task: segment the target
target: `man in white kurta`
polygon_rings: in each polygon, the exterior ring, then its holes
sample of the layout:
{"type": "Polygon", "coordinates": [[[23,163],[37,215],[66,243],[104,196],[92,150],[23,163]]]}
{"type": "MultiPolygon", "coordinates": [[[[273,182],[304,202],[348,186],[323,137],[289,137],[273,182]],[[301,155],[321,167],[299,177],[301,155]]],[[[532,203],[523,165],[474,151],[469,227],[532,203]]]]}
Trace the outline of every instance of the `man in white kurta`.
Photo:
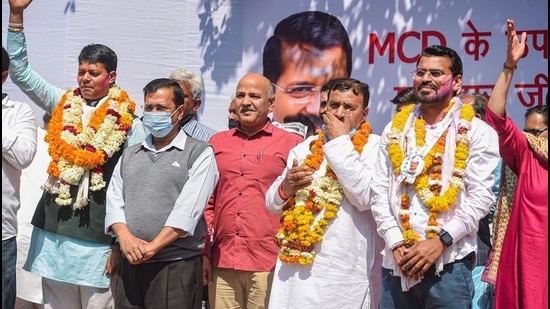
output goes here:
{"type": "MultiPolygon", "coordinates": [[[[289,181],[291,186],[294,178],[309,179],[325,176],[327,162],[336,175],[343,189],[344,196],[334,219],[329,221],[321,241],[314,245],[315,258],[312,264],[288,263],[277,260],[270,297],[269,308],[298,308],[303,309],[318,308],[378,308],[378,300],[380,287],[381,253],[383,242],[376,232],[376,227],[370,208],[370,188],[380,137],[371,133],[360,154],[354,146],[354,135],[371,129],[363,120],[368,112],[368,86],[350,78],[333,87],[326,114],[322,116],[325,123],[323,152],[325,157],[319,168],[310,174],[297,168],[311,152],[310,144],[318,139],[318,135],[310,137],[290,151],[287,168],[270,187],[266,195],[266,203],[269,210],[280,215],[288,199],[283,199],[279,190],[283,187],[283,182],[289,181]],[[359,83],[366,94],[358,94],[346,87],[359,83]],[[356,109],[349,110],[344,106],[358,104],[356,109]]],[[[324,208],[315,217],[317,221],[323,216],[324,208]]]]}
{"type": "Polygon", "coordinates": [[[17,251],[16,276],[17,297],[15,307],[16,309],[33,308],[31,303],[34,303],[37,308],[43,308],[42,276],[23,270],[23,266],[26,261],[33,227],[31,223],[32,218],[43,191],[41,187],[47,180],[47,170],[50,159],[47,151],[48,145],[44,140],[47,130],[39,127],[37,130],[37,149],[36,154],[31,164],[26,168],[22,170],[21,181],[21,187],[24,191],[21,195],[21,206],[17,214],[18,220],[17,251]]]}

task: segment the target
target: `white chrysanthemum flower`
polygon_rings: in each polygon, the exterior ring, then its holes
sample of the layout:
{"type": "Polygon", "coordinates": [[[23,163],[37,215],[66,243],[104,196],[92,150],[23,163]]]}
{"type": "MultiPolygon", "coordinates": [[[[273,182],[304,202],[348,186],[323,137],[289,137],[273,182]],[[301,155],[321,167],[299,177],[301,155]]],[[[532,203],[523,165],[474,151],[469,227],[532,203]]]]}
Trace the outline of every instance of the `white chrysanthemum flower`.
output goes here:
{"type": "Polygon", "coordinates": [[[429,188],[424,188],[419,191],[418,192],[421,198],[424,202],[433,197],[434,197],[434,195],[429,188]]]}
{"type": "Polygon", "coordinates": [[[404,209],[402,207],[399,211],[399,215],[404,215],[408,216],[410,214],[410,210],[408,209],[404,209]]]}
{"type": "Polygon", "coordinates": [[[471,122],[465,119],[463,119],[461,118],[458,125],[459,128],[464,128],[469,131],[471,128],[471,122]]]}
{"type": "Polygon", "coordinates": [[[464,182],[463,178],[455,177],[457,176],[452,176],[449,180],[450,184],[455,186],[461,188],[464,186],[464,182]]]}
{"type": "Polygon", "coordinates": [[[390,131],[387,134],[388,138],[390,143],[399,143],[400,138],[401,134],[401,132],[396,128],[392,127],[390,131]]]}
{"type": "Polygon", "coordinates": [[[456,137],[456,141],[462,143],[466,145],[469,145],[469,138],[467,134],[458,134],[456,137]]]}
{"type": "Polygon", "coordinates": [[[66,184],[60,184],[57,190],[58,197],[56,198],[56,202],[57,204],[62,206],[66,206],[71,204],[70,190],[70,186],[66,184]]]}
{"type": "Polygon", "coordinates": [[[91,178],[90,183],[91,183],[90,190],[95,191],[97,191],[105,187],[106,185],[106,183],[103,178],[103,173],[92,172],[91,174],[91,178]]]}
{"type": "Polygon", "coordinates": [[[439,226],[433,226],[429,225],[425,228],[425,232],[428,233],[432,232],[437,233],[439,233],[441,229],[439,226]]]}

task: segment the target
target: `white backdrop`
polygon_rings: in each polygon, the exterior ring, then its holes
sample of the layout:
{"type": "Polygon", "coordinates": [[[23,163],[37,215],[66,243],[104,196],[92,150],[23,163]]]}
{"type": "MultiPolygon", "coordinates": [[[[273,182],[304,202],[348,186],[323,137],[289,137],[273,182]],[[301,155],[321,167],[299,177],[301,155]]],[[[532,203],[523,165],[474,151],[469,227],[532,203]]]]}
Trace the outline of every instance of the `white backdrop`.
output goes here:
{"type": "MultiPolygon", "coordinates": [[[[464,63],[464,83],[466,90],[489,94],[505,59],[505,43],[506,18],[513,18],[519,31],[528,31],[528,53],[520,63],[513,80],[514,89],[509,94],[509,113],[519,125],[523,126],[523,115],[527,107],[542,104],[548,89],[548,2],[543,0],[519,0],[515,1],[473,0],[448,1],[440,0],[383,1],[349,0],[340,1],[320,0],[220,0],[216,1],[198,0],[126,0],[122,1],[104,0],[86,1],[80,0],[34,1],[25,12],[24,21],[31,66],[50,82],[62,88],[70,88],[76,86],[77,57],[82,47],[90,43],[103,43],[113,48],[119,57],[117,84],[126,89],[140,107],[143,101],[142,87],[154,78],[167,77],[174,68],[181,67],[198,72],[202,75],[205,87],[199,118],[203,123],[217,130],[226,129],[229,100],[239,78],[246,72],[253,71],[262,72],[261,61],[262,48],[277,22],[293,13],[306,10],[326,11],[340,18],[349,33],[353,48],[353,76],[371,85],[371,111],[368,117],[376,134],[380,132],[393,114],[394,107],[389,101],[396,93],[398,89],[412,84],[412,75],[419,52],[427,45],[439,44],[448,46],[458,51],[464,63]],[[478,36],[467,36],[476,32],[478,36]]],[[[3,88],[13,99],[30,102],[9,80],[3,88]]],[[[8,0],[2,0],[2,30],[4,47],[9,11],[8,0]]]]}

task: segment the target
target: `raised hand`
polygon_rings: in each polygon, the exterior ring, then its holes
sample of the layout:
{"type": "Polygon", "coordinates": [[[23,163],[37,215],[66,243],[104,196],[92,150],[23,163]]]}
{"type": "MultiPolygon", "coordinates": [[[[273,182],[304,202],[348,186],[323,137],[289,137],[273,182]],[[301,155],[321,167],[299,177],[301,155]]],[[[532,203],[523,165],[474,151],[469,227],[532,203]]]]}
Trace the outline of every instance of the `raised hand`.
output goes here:
{"type": "Polygon", "coordinates": [[[509,67],[515,67],[520,58],[524,55],[525,48],[526,44],[526,37],[527,35],[525,31],[521,35],[521,40],[518,36],[515,29],[515,25],[513,19],[507,19],[507,27],[508,25],[507,34],[507,54],[506,65],[509,67]]]}
{"type": "Polygon", "coordinates": [[[29,6],[32,1],[33,0],[9,0],[10,10],[11,11],[19,11],[21,12],[29,6]]]}
{"type": "Polygon", "coordinates": [[[343,115],[343,119],[339,119],[337,116],[330,113],[323,113],[323,121],[325,125],[325,133],[328,139],[331,140],[340,136],[349,134],[351,128],[351,124],[350,115],[348,111],[343,115]]]}
{"type": "Polygon", "coordinates": [[[9,0],[10,9],[9,22],[12,23],[22,24],[23,22],[23,12],[28,6],[32,1],[33,0],[9,0]]]}

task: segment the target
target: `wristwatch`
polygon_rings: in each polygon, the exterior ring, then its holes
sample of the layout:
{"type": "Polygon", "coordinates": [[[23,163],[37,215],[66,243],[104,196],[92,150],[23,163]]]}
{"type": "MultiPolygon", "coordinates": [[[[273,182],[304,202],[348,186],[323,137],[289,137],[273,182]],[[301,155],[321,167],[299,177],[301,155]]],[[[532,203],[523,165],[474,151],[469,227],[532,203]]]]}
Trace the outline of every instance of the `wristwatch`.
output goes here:
{"type": "Polygon", "coordinates": [[[446,231],[442,229],[441,230],[438,235],[439,235],[440,241],[446,246],[444,247],[448,247],[453,244],[453,239],[451,235],[446,231]]]}

